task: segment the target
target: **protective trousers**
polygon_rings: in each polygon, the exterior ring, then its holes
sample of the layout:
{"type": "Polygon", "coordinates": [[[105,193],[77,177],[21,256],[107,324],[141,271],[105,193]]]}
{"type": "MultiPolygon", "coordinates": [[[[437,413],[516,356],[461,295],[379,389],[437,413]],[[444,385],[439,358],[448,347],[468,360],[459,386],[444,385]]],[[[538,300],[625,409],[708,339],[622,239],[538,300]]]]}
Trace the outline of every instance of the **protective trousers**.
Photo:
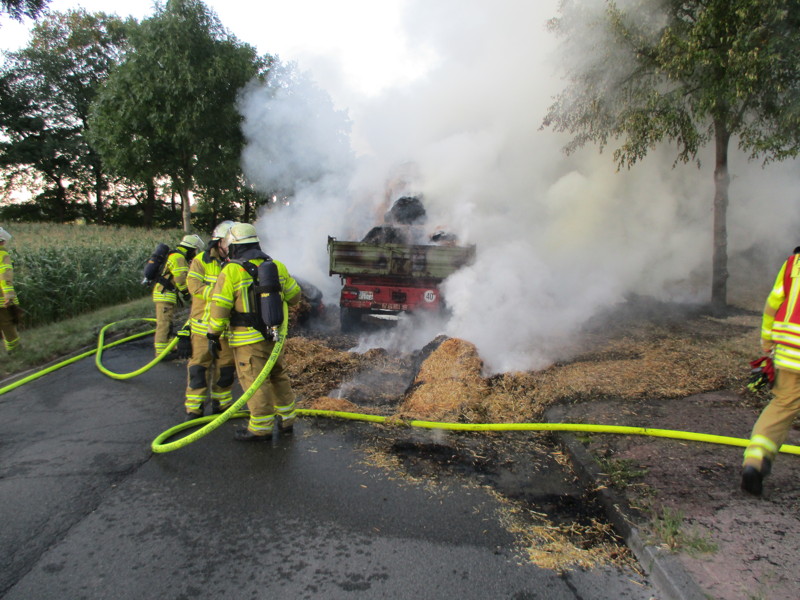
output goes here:
{"type": "Polygon", "coordinates": [[[173,315],[175,311],[175,304],[168,302],[155,302],[156,325],[154,343],[156,357],[167,347],[169,340],[169,335],[171,327],[173,315]]]}
{"type": "Polygon", "coordinates": [[[206,337],[198,334],[191,333],[192,355],[188,362],[187,373],[187,384],[185,400],[185,409],[187,413],[203,414],[203,404],[208,395],[207,373],[213,362],[211,394],[212,406],[223,411],[232,404],[232,388],[234,381],[235,369],[233,353],[226,339],[221,337],[221,347],[219,359],[214,360],[208,350],[208,341],[206,337]]]}
{"type": "Polygon", "coordinates": [[[4,307],[0,307],[0,331],[2,334],[6,351],[11,352],[17,348],[19,344],[19,336],[10,312],[8,308],[4,307]]]}
{"type": "Polygon", "coordinates": [[[800,411],[800,372],[779,368],[776,371],[775,385],[773,391],[774,398],[763,410],[754,426],[749,444],[744,453],[743,467],[752,466],[763,472],[763,462],[765,458],[772,462],[786,438],[794,420],[800,411]]]}
{"type": "MultiPolygon", "coordinates": [[[[267,435],[271,433],[274,423],[276,414],[282,417],[284,427],[290,426],[296,418],[295,397],[281,354],[278,358],[264,383],[256,390],[247,402],[250,413],[248,429],[257,435],[267,435]]],[[[265,366],[274,347],[274,342],[261,341],[256,343],[233,347],[233,351],[236,362],[236,369],[242,388],[247,391],[265,366]]]]}

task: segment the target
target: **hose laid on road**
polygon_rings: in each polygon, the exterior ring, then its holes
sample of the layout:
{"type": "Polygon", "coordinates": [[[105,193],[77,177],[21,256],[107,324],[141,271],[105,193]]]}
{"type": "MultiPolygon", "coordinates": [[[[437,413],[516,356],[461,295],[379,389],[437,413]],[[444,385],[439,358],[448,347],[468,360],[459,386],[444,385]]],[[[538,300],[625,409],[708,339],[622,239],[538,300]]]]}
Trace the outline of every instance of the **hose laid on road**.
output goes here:
{"type": "MultiPolygon", "coordinates": [[[[589,424],[553,423],[485,423],[481,424],[438,422],[415,420],[407,421],[391,417],[357,413],[326,410],[297,409],[298,415],[305,416],[338,418],[398,426],[457,431],[554,431],[640,435],[702,442],[743,447],[747,447],[749,443],[747,439],[682,431],[639,427],[589,424]]],[[[196,421],[184,423],[162,433],[153,443],[153,450],[157,452],[156,444],[197,423],[196,421]]],[[[800,446],[783,444],[780,449],[782,453],[800,455],[800,446]]],[[[248,416],[248,413],[237,413],[228,418],[248,416]]],[[[211,420],[215,416],[203,417],[203,421],[211,420]]]]}
{"type": "Polygon", "coordinates": [[[105,345],[98,341],[98,348],[80,354],[50,366],[14,382],[4,387],[0,388],[0,396],[27,383],[91,355],[98,354],[101,350],[110,348],[148,335],[155,331],[151,329],[146,331],[135,334],[105,345]]]}
{"type": "Polygon", "coordinates": [[[203,437],[223,424],[228,420],[235,417],[249,416],[250,414],[238,411],[264,382],[268,377],[282,350],[286,339],[289,318],[287,302],[283,302],[283,320],[277,332],[277,338],[269,358],[257,377],[245,392],[229,408],[219,415],[210,415],[182,423],[166,431],[157,437],[151,444],[152,451],[156,453],[164,453],[179,449],[203,437]],[[203,427],[184,437],[174,442],[168,443],[161,443],[180,431],[196,426],[201,423],[206,423],[203,427]]]}
{"type": "MultiPolygon", "coordinates": [[[[299,416],[329,417],[391,425],[457,431],[557,431],[650,436],[744,447],[750,443],[747,439],[683,431],[638,427],[588,424],[548,423],[499,423],[477,424],[453,423],[416,420],[405,421],[397,418],[366,414],[326,410],[296,409],[299,416]]],[[[251,387],[222,414],[209,416],[182,423],[162,433],[151,443],[152,450],[157,453],[164,453],[183,447],[216,429],[230,419],[248,416],[247,412],[238,412],[268,376],[282,350],[285,341],[288,322],[288,310],[284,302],[284,321],[279,330],[278,338],[268,361],[251,387]],[[172,443],[162,443],[181,431],[207,422],[204,427],[172,443]]],[[[118,374],[108,371],[101,363],[102,351],[151,334],[155,330],[149,330],[129,336],[108,344],[103,344],[106,330],[112,326],[125,321],[108,324],[100,330],[97,349],[79,354],[0,388],[0,395],[91,355],[96,355],[96,363],[101,372],[115,379],[127,379],[148,370],[174,348],[178,341],[175,337],[157,358],[138,370],[127,374],[118,374]]],[[[788,454],[800,455],[800,446],[783,444],[779,451],[788,454]]],[[[156,319],[128,319],[154,322],[156,319]]]]}
{"type": "MultiPolygon", "coordinates": [[[[128,319],[108,324],[100,330],[95,361],[97,368],[104,374],[112,378],[120,380],[130,379],[147,371],[164,358],[178,344],[178,337],[174,337],[160,353],[151,361],[142,367],[132,372],[123,374],[115,373],[105,368],[102,363],[102,351],[105,347],[103,344],[106,330],[115,325],[131,321],[141,321],[156,322],[155,318],[142,318],[138,319],[128,319]]],[[[144,334],[152,332],[156,330],[150,330],[144,334]]]]}

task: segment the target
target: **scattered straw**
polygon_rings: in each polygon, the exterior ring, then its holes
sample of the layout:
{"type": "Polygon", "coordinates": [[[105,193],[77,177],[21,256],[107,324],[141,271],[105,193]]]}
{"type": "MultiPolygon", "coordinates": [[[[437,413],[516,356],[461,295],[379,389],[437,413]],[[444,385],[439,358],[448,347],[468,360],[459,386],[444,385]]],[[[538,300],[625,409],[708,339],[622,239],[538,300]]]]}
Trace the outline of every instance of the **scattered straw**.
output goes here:
{"type": "Polygon", "coordinates": [[[400,408],[399,415],[404,417],[439,421],[456,418],[465,405],[480,403],[486,394],[487,386],[480,375],[482,362],[474,345],[461,339],[448,339],[441,344],[422,364],[412,386],[413,390],[406,398],[400,408]]]}

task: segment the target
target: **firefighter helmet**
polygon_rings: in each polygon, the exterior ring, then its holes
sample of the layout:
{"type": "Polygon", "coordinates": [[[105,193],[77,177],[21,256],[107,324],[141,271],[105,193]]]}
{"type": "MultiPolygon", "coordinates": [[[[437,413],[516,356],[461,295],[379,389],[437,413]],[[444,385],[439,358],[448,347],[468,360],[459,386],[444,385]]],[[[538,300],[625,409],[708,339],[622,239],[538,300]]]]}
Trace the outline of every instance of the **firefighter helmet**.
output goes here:
{"type": "Polygon", "coordinates": [[[259,241],[255,227],[251,224],[247,223],[235,223],[230,228],[226,236],[226,238],[228,245],[233,245],[254,243],[258,243],[259,241]]]}
{"type": "Polygon", "coordinates": [[[234,221],[230,220],[224,220],[217,225],[213,231],[212,236],[212,240],[218,240],[224,238],[230,229],[235,223],[234,221]]]}
{"type": "Polygon", "coordinates": [[[191,248],[193,248],[198,251],[202,251],[206,246],[201,237],[195,234],[190,235],[184,236],[179,245],[191,248]]]}
{"type": "Polygon", "coordinates": [[[0,227],[0,241],[5,242],[10,241],[12,238],[11,234],[6,230],[4,228],[0,227]]]}

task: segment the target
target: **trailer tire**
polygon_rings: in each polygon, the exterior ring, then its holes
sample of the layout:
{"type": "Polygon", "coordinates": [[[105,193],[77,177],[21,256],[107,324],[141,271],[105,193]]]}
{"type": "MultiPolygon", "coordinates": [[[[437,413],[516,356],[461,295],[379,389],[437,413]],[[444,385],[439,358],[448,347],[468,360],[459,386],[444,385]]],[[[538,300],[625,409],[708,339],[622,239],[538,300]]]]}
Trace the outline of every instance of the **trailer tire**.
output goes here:
{"type": "Polygon", "coordinates": [[[361,329],[361,310],[344,307],[340,307],[340,328],[342,333],[351,333],[361,329]]]}

